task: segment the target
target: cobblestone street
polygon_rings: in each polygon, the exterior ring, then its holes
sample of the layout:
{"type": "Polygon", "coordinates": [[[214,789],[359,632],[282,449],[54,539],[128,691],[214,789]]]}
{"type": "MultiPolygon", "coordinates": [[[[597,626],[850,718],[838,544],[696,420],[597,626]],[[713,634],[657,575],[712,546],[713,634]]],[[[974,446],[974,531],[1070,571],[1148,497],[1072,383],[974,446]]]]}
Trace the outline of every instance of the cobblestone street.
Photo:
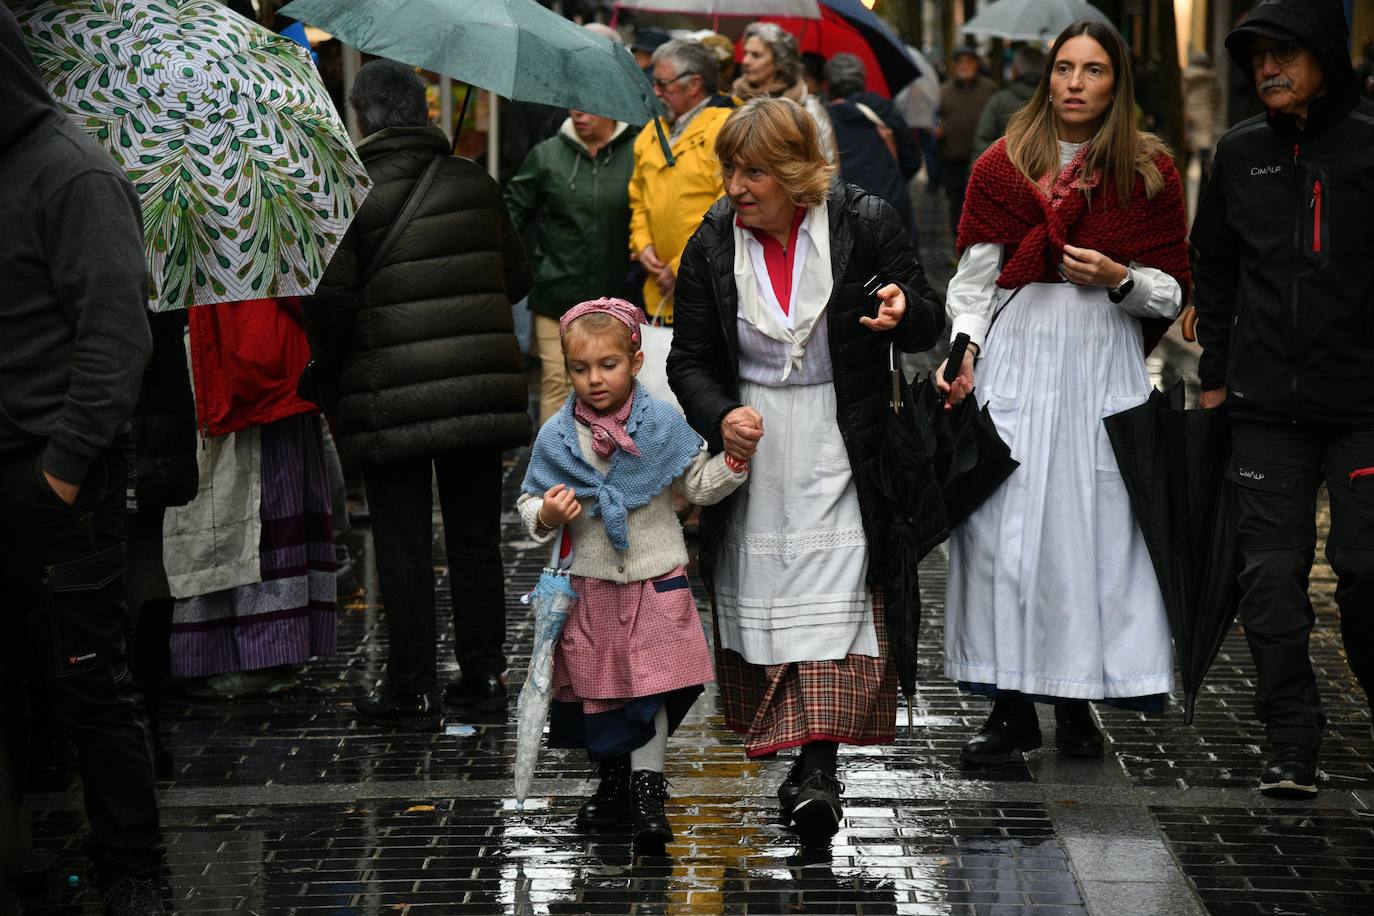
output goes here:
{"type": "MultiPolygon", "coordinates": [[[[510,722],[448,718],[437,733],[387,731],[356,722],[351,703],[369,689],[385,661],[385,641],[367,526],[357,525],[349,539],[361,592],[341,601],[338,657],[319,659],[299,672],[300,687],[270,699],[211,704],[182,696],[169,701],[164,728],[175,774],[160,785],[172,907],[183,913],[667,914],[1092,914],[1110,916],[1369,913],[1374,895],[1374,772],[1369,713],[1345,662],[1332,596],[1335,582],[1321,555],[1310,585],[1319,620],[1311,647],[1330,722],[1322,757],[1326,781],[1312,803],[1264,800],[1254,789],[1267,749],[1252,710],[1253,667],[1239,627],[1232,630],[1199,701],[1195,726],[1185,727],[1178,703],[1155,717],[1099,707],[1109,749],[1105,761],[1060,760],[1052,745],[1053,713],[1040,706],[1048,745],[1012,766],[990,770],[961,770],[958,748],[986,717],[987,700],[960,693],[942,674],[944,548],[923,565],[923,656],[913,729],[899,708],[896,746],[841,749],[846,821],[828,848],[806,849],[778,822],[774,792],[791,760],[748,761],[707,692],[669,746],[670,816],[677,838],[664,859],[631,859],[628,827],[582,835],[573,825],[575,810],[594,785],[581,753],[544,750],[527,810],[517,812],[509,791],[515,732],[510,722]]],[[[67,790],[30,796],[25,812],[37,844],[61,852],[61,880],[44,897],[25,902],[27,914],[95,913],[98,902],[85,890],[81,798],[74,780],[67,790]]],[[[505,515],[511,701],[524,676],[531,638],[529,612],[518,601],[536,582],[545,553],[525,538],[512,508],[505,515]]],[[[951,270],[943,219],[923,202],[925,238],[942,240],[923,254],[941,289],[951,270]]],[[[456,678],[447,610],[463,593],[440,568],[441,677],[456,678]]],[[[1188,375],[1183,344],[1170,340],[1158,373],[1188,375]]],[[[505,488],[512,507],[524,465],[523,452],[510,466],[505,488]]]]}

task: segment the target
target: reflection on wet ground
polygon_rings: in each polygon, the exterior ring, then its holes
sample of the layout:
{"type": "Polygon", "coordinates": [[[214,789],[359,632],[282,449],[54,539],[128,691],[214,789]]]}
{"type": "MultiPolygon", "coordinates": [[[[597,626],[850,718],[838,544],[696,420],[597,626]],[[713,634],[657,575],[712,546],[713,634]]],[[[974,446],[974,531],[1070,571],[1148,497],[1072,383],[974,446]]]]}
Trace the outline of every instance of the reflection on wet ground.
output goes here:
{"type": "MultiPolygon", "coordinates": [[[[1321,795],[1310,805],[1264,802],[1251,790],[1266,753],[1251,711],[1252,667],[1240,632],[1223,647],[1190,729],[1175,706],[1153,719],[1112,709],[1100,711],[1110,750],[1104,762],[1065,761],[1048,746],[1004,768],[968,771],[958,766],[958,747],[986,716],[986,701],[962,694],[940,673],[945,563],[937,551],[922,567],[923,649],[914,730],[900,709],[895,747],[845,748],[846,825],[826,849],[806,849],[777,822],[773,792],[791,760],[748,761],[718,715],[712,690],[698,704],[669,747],[670,816],[678,837],[665,858],[633,860],[625,827],[584,835],[573,828],[575,809],[591,788],[586,761],[572,751],[543,754],[527,811],[517,812],[508,796],[514,737],[506,719],[448,719],[436,733],[389,731],[357,723],[350,704],[372,685],[386,654],[367,527],[349,536],[361,590],[341,605],[339,655],[304,667],[298,689],[274,698],[221,704],[174,698],[163,727],[175,768],[160,788],[169,853],[168,894],[178,913],[242,913],[705,914],[1165,914],[1356,913],[1374,891],[1374,783],[1368,713],[1345,664],[1332,602],[1332,572],[1320,561],[1311,584],[1318,620],[1312,653],[1331,722],[1323,752],[1327,778],[1321,795]]],[[[25,818],[38,845],[60,852],[63,879],[25,908],[32,915],[99,911],[85,886],[80,799],[69,771],[54,791],[30,797],[25,818]]],[[[522,680],[531,634],[518,596],[534,584],[543,557],[522,535],[512,511],[505,520],[511,684],[522,680]]],[[[1185,343],[1168,340],[1154,369],[1160,381],[1192,372],[1185,343]]],[[[454,677],[451,631],[437,648],[445,676],[454,677]]],[[[948,259],[926,254],[936,285],[948,279],[948,259]]],[[[441,566],[440,620],[454,600],[446,569],[441,566]]],[[[507,484],[512,502],[521,467],[516,463],[507,484]]]]}

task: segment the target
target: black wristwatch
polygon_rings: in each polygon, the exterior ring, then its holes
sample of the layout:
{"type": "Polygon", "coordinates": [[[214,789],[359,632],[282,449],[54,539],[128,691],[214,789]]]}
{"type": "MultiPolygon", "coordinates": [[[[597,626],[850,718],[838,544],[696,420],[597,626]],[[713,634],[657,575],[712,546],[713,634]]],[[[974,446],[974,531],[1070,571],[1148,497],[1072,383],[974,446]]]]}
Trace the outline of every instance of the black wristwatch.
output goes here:
{"type": "Polygon", "coordinates": [[[1130,294],[1134,287],[1134,279],[1129,269],[1128,270],[1127,276],[1117,288],[1108,290],[1108,295],[1111,302],[1119,304],[1130,294]]]}

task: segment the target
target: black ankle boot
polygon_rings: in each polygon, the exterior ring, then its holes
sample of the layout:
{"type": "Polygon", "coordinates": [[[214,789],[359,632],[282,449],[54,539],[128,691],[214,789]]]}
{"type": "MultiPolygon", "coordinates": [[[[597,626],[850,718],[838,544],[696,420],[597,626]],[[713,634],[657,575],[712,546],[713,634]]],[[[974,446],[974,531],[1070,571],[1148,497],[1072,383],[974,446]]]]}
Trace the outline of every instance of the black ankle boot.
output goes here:
{"type": "Polygon", "coordinates": [[[630,761],[627,754],[599,762],[598,769],[600,783],[595,793],[580,807],[577,820],[580,826],[586,827],[590,826],[597,827],[613,825],[627,819],[631,812],[630,761]]]}
{"type": "Polygon", "coordinates": [[[997,765],[1009,762],[1014,751],[1032,751],[1043,744],[1034,704],[1016,695],[996,697],[991,713],[979,732],[966,742],[961,751],[961,761],[976,765],[997,765]]]}
{"type": "Polygon", "coordinates": [[[648,770],[637,770],[632,773],[631,780],[634,814],[634,845],[638,850],[661,854],[664,844],[672,841],[674,837],[666,817],[664,803],[667,797],[667,782],[662,773],[648,770]]]}
{"type": "Polygon", "coordinates": [[[1061,700],[1055,704],[1056,732],[1056,743],[1060,755],[1077,758],[1096,759],[1104,756],[1104,739],[1094,720],[1087,700],[1061,700]]]}
{"type": "Polygon", "coordinates": [[[803,773],[804,757],[799,754],[784,780],[779,786],[777,791],[780,813],[784,819],[789,819],[799,794],[803,773]]]}

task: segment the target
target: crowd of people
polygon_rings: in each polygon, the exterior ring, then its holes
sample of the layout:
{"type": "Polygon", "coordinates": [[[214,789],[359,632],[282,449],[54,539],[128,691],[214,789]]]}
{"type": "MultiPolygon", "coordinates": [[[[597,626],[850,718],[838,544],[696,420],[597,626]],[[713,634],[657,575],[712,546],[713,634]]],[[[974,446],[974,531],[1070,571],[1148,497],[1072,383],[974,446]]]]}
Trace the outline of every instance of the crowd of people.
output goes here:
{"type": "Polygon", "coordinates": [[[839,746],[892,743],[898,692],[884,609],[893,513],[878,478],[895,352],[926,352],[960,336],[969,348],[938,384],[952,407],[974,396],[1021,466],[950,535],[944,673],[992,708],[960,753],[969,766],[996,766],[1043,744],[1035,703],[1053,704],[1059,754],[1096,759],[1106,752],[1091,703],[1161,714],[1174,684],[1173,648],[1161,588],[1102,420],[1150,397],[1145,358],[1191,298],[1198,320],[1202,409],[1226,411],[1238,515],[1239,613],[1257,667],[1256,710],[1272,750],[1258,787],[1269,795],[1307,797],[1317,792],[1324,717],[1307,649],[1317,487],[1331,494],[1330,557],[1348,661],[1367,694],[1374,689],[1374,267],[1367,253],[1374,118],[1336,0],[1272,0],[1236,27],[1225,46],[1267,112],[1219,135],[1217,74],[1199,57],[1187,73],[1188,149],[1207,178],[1192,228],[1175,152],[1142,126],[1128,45],[1110,25],[1078,21],[1042,49],[1018,48],[1005,88],[983,72],[975,49],[955,49],[944,85],[925,73],[894,100],[869,90],[864,61],[849,53],[814,62],[778,24],[751,23],[738,43],[641,29],[630,44],[665,113],[646,125],[511,106],[527,126],[495,181],[430,122],[425,83],[412,67],[380,59],[362,66],[349,95],[372,188],[312,296],[150,317],[138,200],[121,170],[49,96],[11,15],[0,7],[0,223],[8,227],[0,258],[0,388],[0,569],[12,633],[0,658],[6,799],[23,799],[33,732],[56,720],[76,743],[90,829],[91,877],[112,913],[162,913],[156,777],[173,766],[157,739],[158,701],[171,679],[205,699],[287,690],[299,665],[333,651],[347,476],[362,472],[387,638],[385,675],[353,705],[359,719],[382,727],[436,728],[445,713],[506,715],[506,588],[500,541],[505,456],[533,442],[516,510],[534,542],[559,545],[577,598],[555,653],[550,745],[585,749],[600,781],[577,815],[584,828],[629,821],[643,850],[672,841],[663,773],[671,736],[710,681],[749,758],[796,752],[776,797],[788,825],[812,841],[834,835],[844,818],[839,746]],[[958,265],[943,299],[925,279],[909,182],[922,171],[948,203],[958,265]],[[437,490],[450,577],[465,584],[452,606],[458,681],[441,684],[431,543],[437,490]],[[692,594],[683,522],[688,506],[702,506],[697,554],[711,602],[709,641],[692,594]],[[513,303],[533,313],[532,353],[517,342],[513,303]],[[526,363],[538,358],[538,416],[530,417],[526,363]],[[655,325],[672,328],[667,357],[648,348],[655,325]]]}

